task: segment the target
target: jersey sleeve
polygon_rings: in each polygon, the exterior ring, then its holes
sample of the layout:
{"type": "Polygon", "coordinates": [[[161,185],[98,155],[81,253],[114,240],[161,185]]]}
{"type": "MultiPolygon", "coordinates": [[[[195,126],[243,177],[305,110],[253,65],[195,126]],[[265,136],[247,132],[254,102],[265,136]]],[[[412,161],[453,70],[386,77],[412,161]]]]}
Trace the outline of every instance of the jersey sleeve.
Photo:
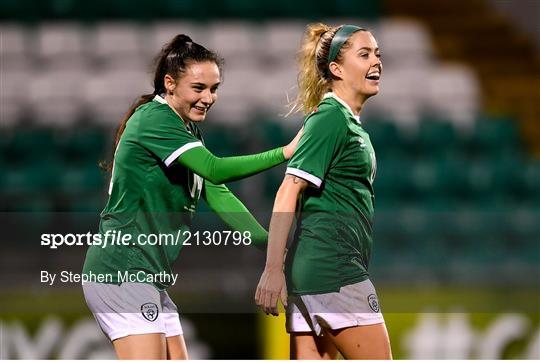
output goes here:
{"type": "Polygon", "coordinates": [[[249,232],[252,241],[252,245],[260,249],[265,250],[267,245],[268,233],[259,223],[239,199],[223,184],[217,185],[205,179],[204,183],[203,196],[211,209],[218,214],[221,219],[235,231],[245,232],[249,232]]]}
{"type": "Polygon", "coordinates": [[[194,135],[190,133],[184,124],[174,112],[167,106],[163,106],[148,111],[143,122],[141,123],[139,131],[139,141],[141,145],[157,156],[168,167],[181,155],[188,150],[197,147],[203,147],[203,143],[194,135]]]}
{"type": "Polygon", "coordinates": [[[304,126],[304,132],[301,138],[293,156],[290,160],[285,173],[296,176],[308,181],[313,186],[320,187],[329,168],[336,151],[343,140],[346,133],[345,128],[345,123],[342,115],[331,108],[325,108],[307,117],[304,126]]]}
{"type": "Polygon", "coordinates": [[[205,148],[199,148],[191,150],[182,155],[179,159],[180,163],[202,177],[214,183],[219,184],[244,178],[255,174],[275,166],[285,161],[282,147],[281,147],[257,154],[219,158],[214,155],[205,148]]]}

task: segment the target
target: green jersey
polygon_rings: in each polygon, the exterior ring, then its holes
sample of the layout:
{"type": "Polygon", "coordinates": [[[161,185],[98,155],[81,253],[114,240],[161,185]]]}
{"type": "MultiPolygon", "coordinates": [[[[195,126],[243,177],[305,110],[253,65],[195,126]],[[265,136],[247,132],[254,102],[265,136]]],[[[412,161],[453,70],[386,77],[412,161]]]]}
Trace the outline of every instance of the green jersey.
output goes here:
{"type": "MultiPolygon", "coordinates": [[[[184,240],[162,246],[136,242],[138,236],[168,234],[183,235],[183,231],[189,230],[191,219],[202,190],[203,179],[176,161],[186,150],[203,146],[200,130],[192,123],[185,124],[169,106],[162,97],[156,96],[154,100],[138,107],[128,122],[116,149],[107,205],[101,214],[100,234],[106,235],[107,231],[131,236],[131,245],[90,246],[82,273],[105,274],[111,276],[113,283],[120,283],[116,276],[120,273],[157,275],[163,273],[172,274],[171,265],[177,257],[184,240]]],[[[159,289],[165,289],[169,284],[157,281],[153,283],[159,289]]]]}
{"type": "Polygon", "coordinates": [[[328,93],[320,103],[317,110],[308,116],[304,123],[304,133],[295,152],[288,165],[286,173],[297,176],[309,182],[311,187],[307,187],[300,200],[297,227],[293,243],[287,254],[286,271],[289,292],[295,294],[314,294],[335,292],[344,286],[368,279],[368,269],[372,245],[372,223],[374,207],[374,194],[372,185],[376,171],[375,155],[369,136],[362,127],[359,119],[345,102],[332,93],[328,93]]]}

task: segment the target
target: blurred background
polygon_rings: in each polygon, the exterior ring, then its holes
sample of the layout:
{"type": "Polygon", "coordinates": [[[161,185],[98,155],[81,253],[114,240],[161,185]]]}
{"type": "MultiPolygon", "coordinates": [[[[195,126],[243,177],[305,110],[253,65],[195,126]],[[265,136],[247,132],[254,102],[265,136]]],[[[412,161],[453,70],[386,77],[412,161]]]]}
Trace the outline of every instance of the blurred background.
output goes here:
{"type": "MultiPolygon", "coordinates": [[[[202,127],[207,147],[220,157],[258,152],[287,143],[302,125],[300,115],[285,117],[287,100],[294,98],[296,77],[295,57],[305,25],[316,20],[333,25],[353,23],[370,29],[380,44],[384,68],[379,95],[369,100],[361,116],[377,152],[375,236],[371,272],[382,305],[396,358],[458,359],[463,358],[540,358],[540,55],[539,2],[535,0],[438,0],[286,1],[208,0],[203,3],[192,0],[96,0],[88,3],[72,0],[0,1],[0,225],[2,232],[0,260],[0,358],[112,358],[112,349],[87,310],[79,284],[40,284],[40,270],[80,272],[86,247],[48,249],[38,244],[43,232],[95,232],[106,197],[107,174],[98,169],[99,161],[110,159],[113,133],[121,117],[139,95],[152,92],[152,60],[163,44],[181,32],[225,57],[224,85],[219,89],[219,98],[202,127]]],[[[260,316],[251,300],[264,264],[264,254],[250,248],[194,247],[182,251],[175,270],[180,274],[179,282],[168,291],[180,309],[191,358],[288,358],[288,349],[283,320],[260,316]]],[[[230,186],[265,225],[286,166],[281,166],[230,186]]],[[[224,229],[202,202],[194,230],[224,229]]]]}

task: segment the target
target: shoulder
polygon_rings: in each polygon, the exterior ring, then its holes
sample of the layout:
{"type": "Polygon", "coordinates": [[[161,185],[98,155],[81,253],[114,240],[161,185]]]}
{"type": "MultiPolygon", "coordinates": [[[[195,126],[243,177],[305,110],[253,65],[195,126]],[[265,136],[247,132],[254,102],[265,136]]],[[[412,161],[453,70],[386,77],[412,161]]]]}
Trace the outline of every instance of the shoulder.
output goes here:
{"type": "Polygon", "coordinates": [[[172,118],[179,118],[170,107],[166,104],[162,104],[155,101],[151,101],[137,108],[136,112],[140,112],[141,116],[145,118],[163,118],[167,119],[172,118]]]}
{"type": "Polygon", "coordinates": [[[174,128],[177,129],[186,130],[186,127],[179,117],[167,104],[163,104],[153,101],[151,101],[139,107],[135,112],[140,118],[140,126],[142,130],[148,129],[149,130],[162,130],[174,128]]]}
{"type": "Polygon", "coordinates": [[[315,128],[327,131],[339,132],[345,130],[347,119],[341,110],[339,106],[327,100],[322,100],[319,104],[316,110],[306,117],[303,125],[307,128],[315,128]]]}

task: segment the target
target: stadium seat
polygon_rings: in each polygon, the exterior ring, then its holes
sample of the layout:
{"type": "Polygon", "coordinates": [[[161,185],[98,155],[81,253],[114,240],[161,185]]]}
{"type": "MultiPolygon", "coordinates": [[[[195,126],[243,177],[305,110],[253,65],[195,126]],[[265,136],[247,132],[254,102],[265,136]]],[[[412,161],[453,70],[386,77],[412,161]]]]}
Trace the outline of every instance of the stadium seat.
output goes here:
{"type": "Polygon", "coordinates": [[[523,207],[511,211],[508,216],[509,221],[504,224],[506,227],[505,231],[507,236],[505,245],[508,255],[520,261],[524,261],[529,262],[534,265],[538,265],[540,258],[540,246],[538,242],[540,239],[540,225],[538,222],[540,215],[539,211],[528,207],[524,208],[523,207]]]}
{"type": "Polygon", "coordinates": [[[411,180],[411,184],[407,192],[409,196],[417,200],[429,199],[430,197],[434,197],[435,193],[439,191],[438,188],[440,180],[438,178],[437,168],[435,166],[431,161],[423,159],[416,159],[414,162],[409,164],[408,170],[411,180]]]}
{"type": "Polygon", "coordinates": [[[77,23],[46,23],[40,24],[36,31],[37,53],[36,55],[41,65],[46,67],[49,70],[54,70],[70,68],[81,70],[88,66],[90,54],[86,48],[86,44],[88,44],[86,31],[77,23]]]}
{"type": "Polygon", "coordinates": [[[290,67],[295,68],[295,57],[301,45],[302,36],[305,29],[305,24],[298,21],[272,21],[264,24],[260,31],[258,46],[258,52],[263,57],[263,61],[283,64],[283,67],[290,67]]]}
{"type": "Polygon", "coordinates": [[[382,75],[380,90],[379,94],[371,99],[366,104],[366,108],[383,118],[394,120],[400,127],[410,131],[414,131],[418,125],[419,120],[425,107],[426,87],[426,83],[430,73],[426,69],[419,67],[411,67],[389,66],[384,68],[382,75]]]}
{"type": "Polygon", "coordinates": [[[256,55],[257,48],[256,41],[257,27],[251,23],[243,22],[213,22],[208,27],[207,47],[216,51],[230,64],[247,62],[256,55]]]}
{"type": "Polygon", "coordinates": [[[261,76],[255,68],[229,68],[226,72],[224,81],[219,90],[219,100],[212,108],[209,113],[209,117],[213,120],[220,122],[227,122],[231,124],[242,124],[247,122],[251,116],[256,115],[257,109],[256,97],[259,90],[258,81],[261,76]]]}
{"type": "Polygon", "coordinates": [[[452,121],[459,130],[466,133],[472,131],[474,126],[474,122],[479,113],[481,105],[480,89],[477,78],[472,69],[462,64],[443,64],[432,68],[428,77],[426,86],[423,90],[427,97],[427,102],[426,107],[435,115],[440,115],[448,121],[452,121]]]}
{"type": "Polygon", "coordinates": [[[403,156],[392,156],[377,159],[377,173],[374,184],[376,204],[380,198],[386,205],[389,201],[395,203],[401,201],[415,199],[417,195],[417,190],[414,177],[411,170],[414,164],[410,158],[403,156]]]}
{"type": "Polygon", "coordinates": [[[523,180],[525,187],[528,201],[532,207],[540,207],[540,161],[531,161],[526,167],[523,173],[524,180],[523,180]]]}
{"type": "Polygon", "coordinates": [[[499,155],[503,155],[509,152],[515,152],[520,150],[519,147],[520,142],[515,121],[509,118],[493,118],[484,116],[479,118],[475,125],[473,136],[471,140],[471,147],[477,154],[490,155],[497,159],[499,155]]]}
{"type": "Polygon", "coordinates": [[[109,141],[112,143],[112,136],[107,133],[102,129],[98,128],[83,127],[79,127],[75,130],[66,132],[60,135],[60,139],[55,146],[58,149],[60,149],[65,161],[72,163],[83,162],[94,163],[98,163],[101,158],[105,158],[110,156],[105,154],[105,150],[110,148],[112,146],[106,143],[107,137],[111,138],[109,141]]]}
{"type": "Polygon", "coordinates": [[[423,119],[420,123],[414,141],[411,145],[416,153],[420,156],[437,158],[449,153],[455,153],[457,150],[457,135],[454,126],[449,122],[427,119],[423,119]]]}
{"type": "Polygon", "coordinates": [[[105,182],[106,178],[96,163],[89,163],[87,164],[82,164],[66,166],[61,174],[60,189],[63,193],[73,194],[85,192],[98,192],[105,187],[105,182]]]}
{"type": "Polygon", "coordinates": [[[82,91],[86,102],[87,118],[92,119],[96,124],[112,127],[116,127],[120,121],[121,117],[126,113],[131,105],[143,94],[149,94],[153,92],[152,77],[141,68],[127,69],[112,67],[91,75],[89,77],[85,83],[82,91]]]}
{"type": "Polygon", "coordinates": [[[257,113],[263,114],[285,123],[290,122],[295,116],[283,118],[289,111],[288,104],[295,99],[297,93],[296,80],[297,75],[295,68],[276,67],[265,70],[261,68],[257,70],[253,80],[257,86],[258,90],[254,94],[256,105],[256,109],[257,113]]]}
{"type": "Polygon", "coordinates": [[[29,92],[28,96],[31,103],[31,107],[37,123],[49,126],[56,126],[61,127],[70,126],[83,116],[82,101],[83,94],[81,91],[86,77],[82,72],[71,70],[56,70],[58,71],[44,72],[36,75],[30,80],[29,92]]]}
{"type": "Polygon", "coordinates": [[[31,45],[31,41],[26,27],[16,23],[0,23],[0,34],[2,34],[2,66],[4,70],[17,70],[21,68],[25,70],[34,64],[31,63],[30,50],[32,49],[31,45]]]}
{"type": "Polygon", "coordinates": [[[515,157],[512,153],[496,159],[493,159],[492,167],[494,168],[494,176],[493,188],[499,195],[514,201],[526,201],[528,197],[526,190],[526,185],[524,184],[523,175],[526,165],[520,157],[515,157]]]}
{"type": "Polygon", "coordinates": [[[0,96],[0,102],[2,109],[2,115],[0,118],[0,127],[8,127],[15,126],[19,123],[28,118],[28,112],[29,98],[28,100],[29,85],[34,73],[31,69],[32,68],[20,69],[9,68],[9,72],[2,72],[2,81],[0,96]]]}
{"type": "Polygon", "coordinates": [[[460,210],[451,216],[448,232],[449,238],[445,249],[451,251],[451,257],[454,261],[454,267],[459,268],[465,266],[473,271],[478,268],[479,270],[484,266],[491,267],[505,258],[505,253],[503,243],[501,236],[501,230],[499,226],[505,223],[503,215],[490,211],[482,211],[478,209],[473,209],[468,212],[465,210],[460,210]]]}
{"type": "Polygon", "coordinates": [[[21,127],[13,130],[12,134],[4,139],[3,157],[7,167],[31,164],[35,162],[40,163],[46,162],[50,159],[57,159],[59,155],[60,151],[55,147],[56,143],[56,129],[49,127],[21,127]]]}
{"type": "MultiPolygon", "coordinates": [[[[423,67],[427,66],[432,62],[433,52],[431,41],[428,29],[422,24],[414,19],[406,18],[384,18],[378,24],[374,32],[375,37],[378,41],[384,63],[394,67],[399,66],[408,66],[423,67]]],[[[359,8],[364,4],[358,3],[359,8]]],[[[359,15],[365,16],[361,12],[359,15]]]]}
{"type": "Polygon", "coordinates": [[[220,123],[215,123],[211,124],[205,124],[201,125],[204,140],[206,147],[208,147],[211,152],[221,157],[230,156],[242,151],[237,149],[238,146],[232,128],[220,123]]]}
{"type": "Polygon", "coordinates": [[[458,201],[466,201],[474,196],[468,188],[469,183],[467,174],[468,170],[471,165],[470,160],[456,152],[447,154],[443,157],[438,158],[432,158],[433,167],[436,168],[437,172],[438,186],[437,186],[440,196],[446,195],[446,197],[458,201]]]}
{"type": "Polygon", "coordinates": [[[41,192],[50,192],[56,188],[58,183],[58,178],[61,172],[54,162],[41,162],[39,159],[31,163],[23,165],[15,165],[11,164],[4,174],[3,186],[7,192],[9,189],[9,195],[26,195],[40,191],[41,192]]]}
{"type": "Polygon", "coordinates": [[[470,194],[474,196],[477,202],[485,202],[491,199],[493,195],[491,190],[494,180],[494,171],[489,161],[483,160],[475,160],[470,162],[468,167],[465,171],[467,174],[468,189],[470,194]]]}
{"type": "Polygon", "coordinates": [[[373,118],[374,119],[362,117],[362,127],[368,132],[371,141],[374,147],[377,158],[383,158],[390,154],[400,154],[407,153],[407,142],[403,133],[397,128],[396,124],[388,120],[373,118]]]}
{"type": "Polygon", "coordinates": [[[91,54],[95,55],[98,61],[108,66],[112,64],[119,65],[124,65],[127,63],[144,64],[143,53],[143,49],[145,44],[139,24],[128,22],[104,22],[97,24],[90,39],[91,49],[91,54]]]}

